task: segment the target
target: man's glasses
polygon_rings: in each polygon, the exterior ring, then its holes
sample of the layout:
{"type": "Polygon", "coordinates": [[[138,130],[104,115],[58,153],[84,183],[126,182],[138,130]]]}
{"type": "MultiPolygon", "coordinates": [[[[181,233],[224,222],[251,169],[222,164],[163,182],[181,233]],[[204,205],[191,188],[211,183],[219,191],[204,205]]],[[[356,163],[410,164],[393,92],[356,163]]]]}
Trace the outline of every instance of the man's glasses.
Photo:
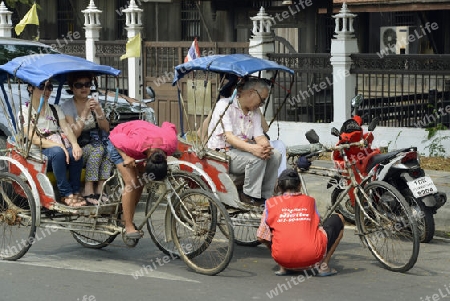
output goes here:
{"type": "Polygon", "coordinates": [[[39,85],[38,89],[40,90],[44,90],[44,88],[49,91],[52,91],[53,90],[53,86],[52,84],[48,84],[46,85],[43,83],[39,85]]]}
{"type": "Polygon", "coordinates": [[[91,86],[91,82],[83,82],[85,83],[79,82],[77,82],[73,84],[74,88],[79,89],[83,88],[81,87],[90,88],[91,86]]]}
{"type": "Polygon", "coordinates": [[[255,88],[254,90],[257,94],[260,100],[260,105],[259,105],[260,107],[264,105],[266,100],[267,99],[263,99],[260,94],[255,88]]]}

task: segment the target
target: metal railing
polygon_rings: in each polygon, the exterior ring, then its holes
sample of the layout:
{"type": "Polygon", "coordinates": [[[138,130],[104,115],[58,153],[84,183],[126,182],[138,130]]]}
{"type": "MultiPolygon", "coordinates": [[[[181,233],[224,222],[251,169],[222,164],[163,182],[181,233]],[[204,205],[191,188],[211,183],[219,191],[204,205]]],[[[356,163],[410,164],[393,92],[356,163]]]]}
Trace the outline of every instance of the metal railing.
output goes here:
{"type": "Polygon", "coordinates": [[[450,127],[450,88],[450,55],[389,55],[382,58],[375,54],[353,54],[351,57],[354,62],[350,72],[357,75],[357,93],[362,94],[365,100],[361,108],[360,113],[366,123],[376,116],[380,119],[380,125],[390,127],[428,127],[440,124],[450,127]]]}
{"type": "MultiPolygon", "coordinates": [[[[268,58],[295,71],[295,81],[291,93],[291,97],[282,108],[278,116],[278,121],[296,121],[301,122],[324,123],[332,122],[333,113],[332,70],[330,62],[330,54],[309,54],[301,53],[291,54],[285,53],[281,54],[269,53],[268,58]]],[[[289,77],[280,73],[280,78],[276,81],[281,83],[273,88],[273,92],[272,107],[275,112],[281,105],[286,94],[286,90],[289,86],[289,77]]]]}

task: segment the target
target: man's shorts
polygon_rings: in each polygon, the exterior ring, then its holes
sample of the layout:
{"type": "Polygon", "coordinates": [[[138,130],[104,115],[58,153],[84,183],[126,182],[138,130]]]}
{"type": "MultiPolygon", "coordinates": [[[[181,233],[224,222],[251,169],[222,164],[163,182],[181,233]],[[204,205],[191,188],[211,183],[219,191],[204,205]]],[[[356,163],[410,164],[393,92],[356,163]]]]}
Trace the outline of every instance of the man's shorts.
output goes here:
{"type": "Polygon", "coordinates": [[[327,253],[336,241],[338,237],[341,230],[342,230],[344,226],[342,221],[338,215],[336,214],[332,214],[323,224],[323,228],[327,234],[328,241],[327,244],[327,253]]]}
{"type": "Polygon", "coordinates": [[[108,138],[107,143],[107,150],[109,158],[112,163],[116,165],[123,163],[124,161],[122,157],[114,146],[108,138]]]}

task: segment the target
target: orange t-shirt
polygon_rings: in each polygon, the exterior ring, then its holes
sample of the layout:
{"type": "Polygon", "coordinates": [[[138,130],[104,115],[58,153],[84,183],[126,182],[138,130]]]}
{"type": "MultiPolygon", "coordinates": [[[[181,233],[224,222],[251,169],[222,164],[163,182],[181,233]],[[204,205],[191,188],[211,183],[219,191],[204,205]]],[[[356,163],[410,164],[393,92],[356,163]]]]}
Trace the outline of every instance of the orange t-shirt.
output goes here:
{"type": "Polygon", "coordinates": [[[307,268],[321,261],[325,256],[327,249],[327,236],[319,227],[320,218],[316,208],[315,200],[311,197],[304,195],[282,195],[284,196],[272,197],[266,201],[266,223],[270,227],[272,235],[272,256],[277,263],[286,268],[307,268]]]}

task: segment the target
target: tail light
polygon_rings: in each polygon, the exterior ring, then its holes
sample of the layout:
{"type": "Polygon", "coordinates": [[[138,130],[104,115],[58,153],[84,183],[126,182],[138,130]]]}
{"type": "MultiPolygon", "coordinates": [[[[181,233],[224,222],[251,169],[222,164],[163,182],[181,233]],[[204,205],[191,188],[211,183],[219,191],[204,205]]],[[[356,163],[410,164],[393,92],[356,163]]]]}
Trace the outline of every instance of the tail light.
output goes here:
{"type": "Polygon", "coordinates": [[[408,153],[402,158],[400,162],[403,163],[407,163],[408,161],[417,160],[418,157],[417,152],[410,152],[408,153]]]}
{"type": "Polygon", "coordinates": [[[425,173],[423,169],[419,168],[418,169],[414,169],[409,171],[409,175],[413,178],[417,178],[425,176],[425,173]]]}

